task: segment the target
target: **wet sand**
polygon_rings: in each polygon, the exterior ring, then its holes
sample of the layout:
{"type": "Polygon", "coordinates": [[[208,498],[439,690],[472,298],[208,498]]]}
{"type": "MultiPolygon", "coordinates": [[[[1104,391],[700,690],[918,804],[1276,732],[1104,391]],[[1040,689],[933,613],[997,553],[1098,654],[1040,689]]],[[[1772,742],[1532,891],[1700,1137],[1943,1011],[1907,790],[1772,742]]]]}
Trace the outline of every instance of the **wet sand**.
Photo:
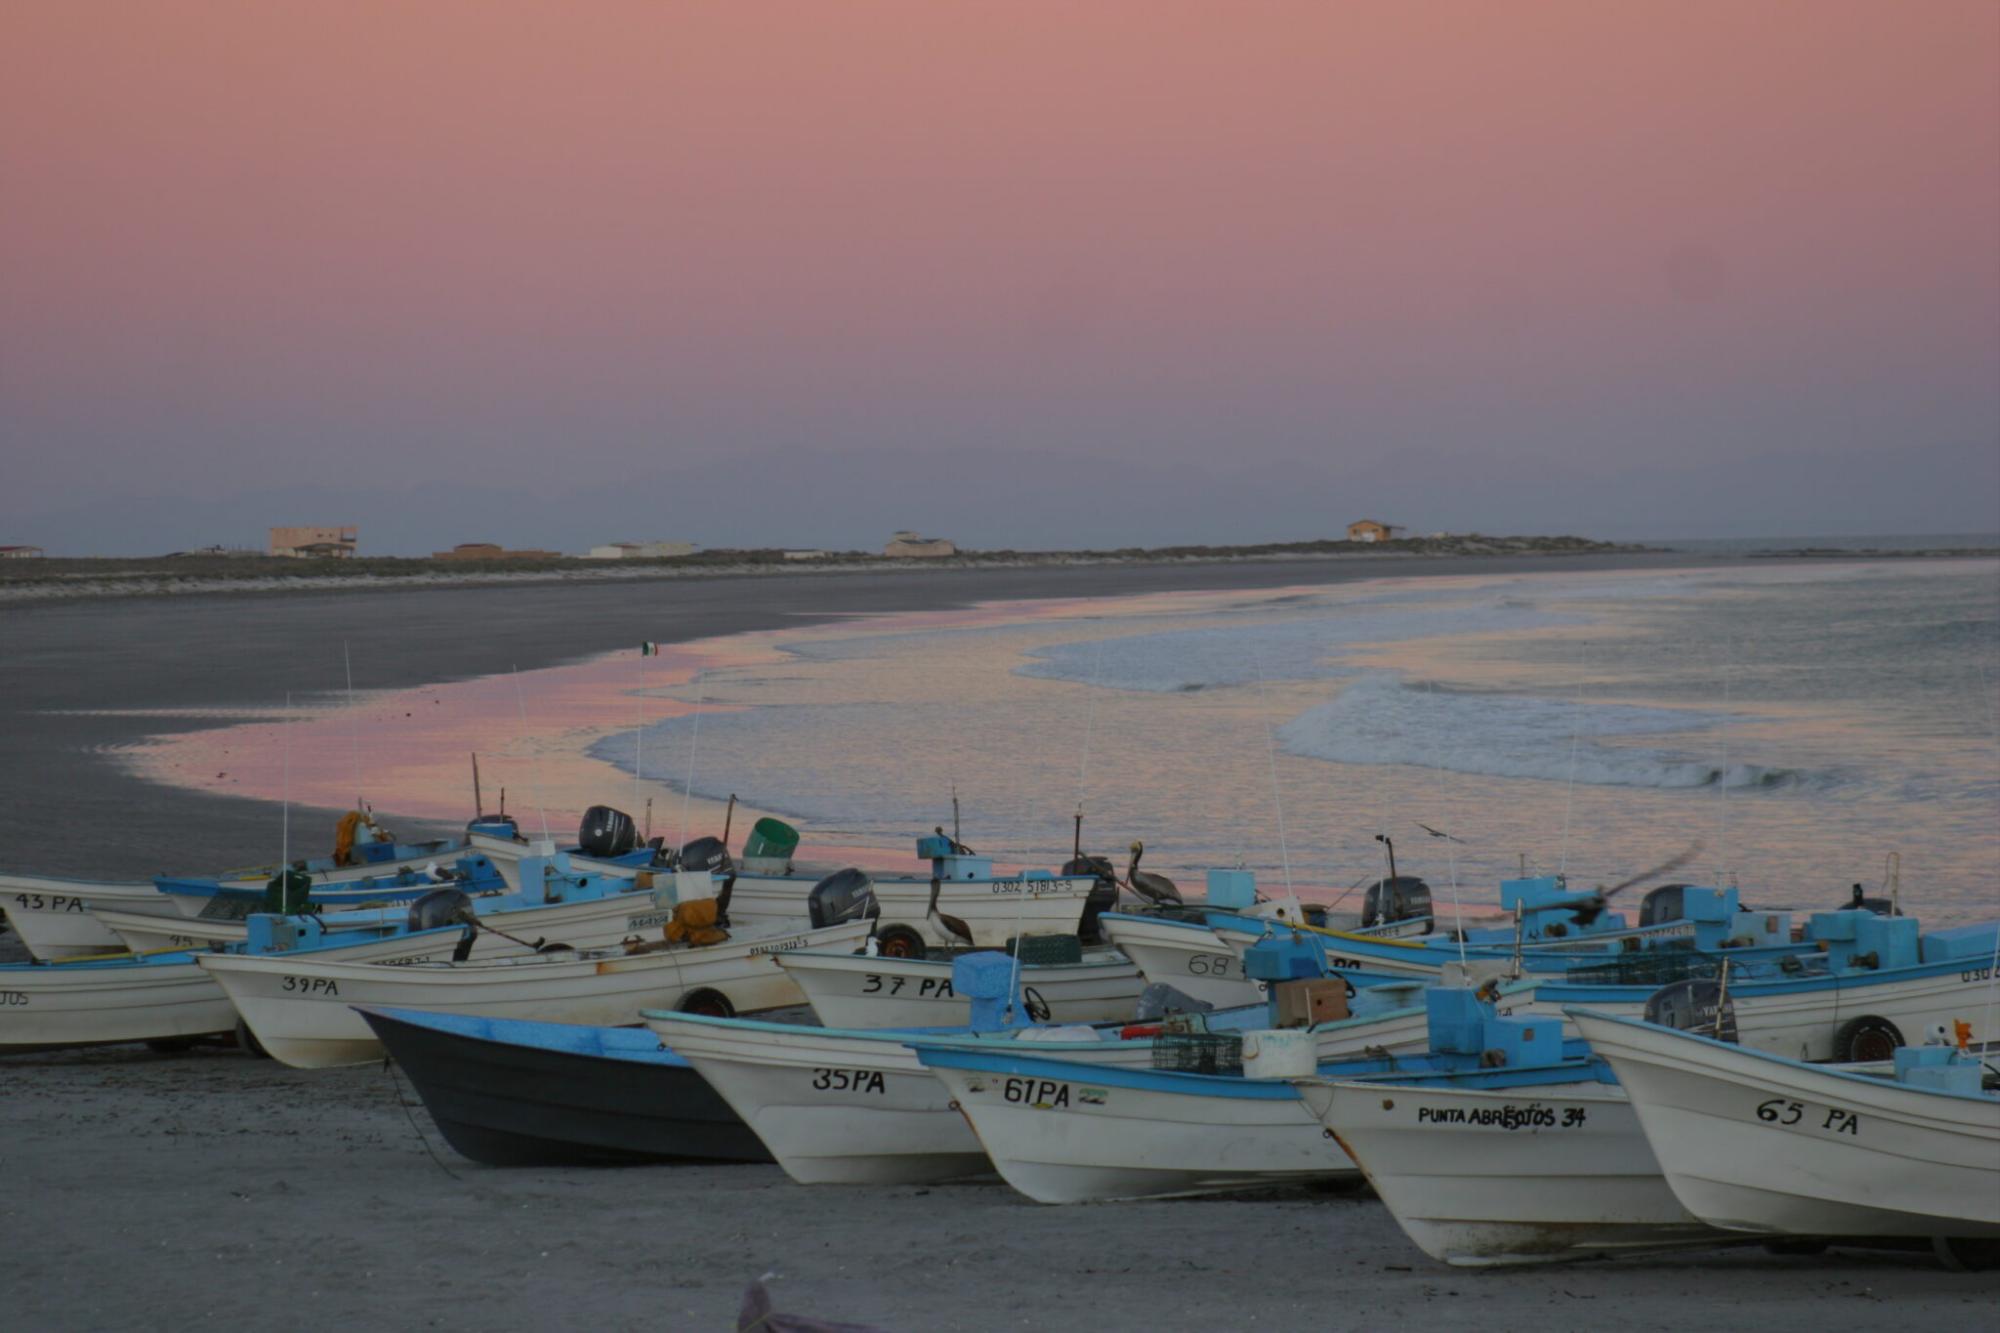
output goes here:
{"type": "MultiPolygon", "coordinates": [[[[1112,596],[1180,590],[1274,587],[1418,575],[1677,568],[1711,562],[1681,554],[1492,558],[1345,557],[1326,561],[937,570],[827,576],[691,579],[638,583],[139,598],[0,607],[0,868],[29,873],[126,880],[163,872],[198,873],[273,860],[279,852],[279,814],[270,802],[179,791],[138,780],[121,771],[119,751],[151,736],[215,727],[285,704],[339,695],[345,687],[344,644],[360,690],[407,688],[552,665],[650,641],[678,642],[850,616],[960,607],[991,600],[1112,596]]],[[[427,830],[405,812],[382,809],[383,822],[409,837],[427,830]]],[[[330,830],[338,812],[297,816],[293,828],[330,830]]]]}
{"type": "MultiPolygon", "coordinates": [[[[83,1329],[205,1322],[252,1329],[366,1322],[393,1327],[532,1329],[556,1323],[651,1329],[730,1329],[744,1283],[770,1270],[778,1308],[904,1330],[1477,1327],[1501,1328],[1968,1327],[1991,1320],[2000,1277],[1946,1274],[1917,1254],[1777,1259],[1754,1249],[1510,1273],[1461,1273],[1426,1261],[1372,1199],[1305,1194],[1052,1210],[1029,1203],[998,1183],[885,1189],[795,1188],[775,1166],[493,1170],[456,1158],[406,1088],[382,1067],[306,1073],[219,1048],[166,1058],[135,1047],[1,1058],[0,1311],[10,1329],[83,1329]]],[[[135,600],[0,611],[0,865],[110,878],[228,865],[269,854],[277,814],[268,803],[175,792],[124,776],[116,756],[143,736],[212,725],[296,694],[343,689],[341,641],[350,643],[363,688],[401,687],[561,662],[644,640],[682,640],[846,614],[947,607],[981,600],[1266,586],[1431,572],[1686,567],[1687,556],[1600,559],[1299,564],[973,571],[652,585],[135,600]],[[101,716],[100,710],[205,710],[204,716],[101,716]]]]}

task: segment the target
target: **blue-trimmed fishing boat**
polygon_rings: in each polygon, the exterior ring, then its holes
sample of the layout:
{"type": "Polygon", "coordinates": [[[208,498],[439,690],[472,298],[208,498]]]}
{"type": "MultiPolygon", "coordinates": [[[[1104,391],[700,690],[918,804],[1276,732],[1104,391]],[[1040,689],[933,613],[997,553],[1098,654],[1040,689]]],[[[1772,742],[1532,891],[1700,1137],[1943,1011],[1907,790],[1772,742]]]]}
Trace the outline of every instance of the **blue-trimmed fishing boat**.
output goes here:
{"type": "Polygon", "coordinates": [[[756,1136],[684,1058],[665,1049],[657,1036],[643,1028],[598,1027],[356,1006],[413,1085],[449,1144],[466,1158],[491,1165],[612,1165],[668,1161],[768,1162],[772,1158],[756,1136]]]}

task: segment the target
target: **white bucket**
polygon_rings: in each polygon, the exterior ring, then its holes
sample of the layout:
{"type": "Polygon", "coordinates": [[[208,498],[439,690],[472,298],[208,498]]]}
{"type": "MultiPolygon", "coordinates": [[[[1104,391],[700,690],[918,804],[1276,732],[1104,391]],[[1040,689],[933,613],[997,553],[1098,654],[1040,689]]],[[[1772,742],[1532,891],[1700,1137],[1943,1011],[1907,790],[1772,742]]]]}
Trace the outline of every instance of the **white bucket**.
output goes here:
{"type": "Polygon", "coordinates": [[[1310,1076],[1316,1072],[1316,1045],[1311,1031],[1302,1029],[1248,1031],[1242,1035],[1243,1072],[1246,1078],[1272,1079],[1310,1076]]]}
{"type": "Polygon", "coordinates": [[[717,897],[716,882],[709,871],[676,870],[674,877],[674,891],[676,904],[717,897]]]}

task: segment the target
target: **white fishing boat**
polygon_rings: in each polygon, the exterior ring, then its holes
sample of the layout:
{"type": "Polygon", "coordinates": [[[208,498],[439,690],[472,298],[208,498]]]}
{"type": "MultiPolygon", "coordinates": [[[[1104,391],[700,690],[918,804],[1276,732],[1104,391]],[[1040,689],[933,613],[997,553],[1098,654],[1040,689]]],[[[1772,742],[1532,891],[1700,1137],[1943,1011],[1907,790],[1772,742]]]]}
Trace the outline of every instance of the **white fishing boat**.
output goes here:
{"type": "MultiPolygon", "coordinates": [[[[999,947],[1016,934],[1076,934],[1099,879],[1095,874],[1057,874],[1036,870],[997,874],[992,860],[940,832],[917,840],[917,857],[930,863],[928,874],[893,875],[793,861],[797,831],[775,819],[758,820],[740,860],[731,860],[721,838],[698,838],[656,866],[635,843],[630,817],[604,806],[587,813],[580,849],[571,853],[578,867],[609,874],[671,873],[681,885],[681,896],[691,896],[691,877],[712,876],[712,888],[692,891],[695,896],[715,895],[728,886],[730,918],[740,923],[830,921],[811,909],[814,895],[830,888],[845,899],[869,892],[878,915],[877,936],[883,952],[920,957],[931,947],[999,947]],[[594,836],[593,822],[618,830],[610,840],[594,836]]],[[[526,843],[475,828],[471,840],[514,885],[526,843]]]]}
{"type": "Polygon", "coordinates": [[[198,961],[222,986],[265,1051],[283,1062],[303,1069],[362,1063],[382,1057],[381,1046],[352,1004],[583,1024],[614,1025],[636,1023],[641,1009],[685,1008],[726,1014],[795,1005],[804,1000],[795,983],[771,961],[771,955],[798,948],[856,948],[867,934],[867,922],[854,922],[823,929],[774,926],[735,929],[724,943],[635,953],[620,949],[552,952],[498,959],[417,963],[391,968],[323,959],[207,954],[198,961]]]}
{"type": "MultiPolygon", "coordinates": [[[[968,1022],[970,1001],[953,990],[953,960],[943,957],[899,958],[877,955],[804,951],[781,956],[777,962],[798,984],[821,1023],[830,1028],[864,1029],[959,1026],[968,1022]]],[[[1034,1022],[1085,1023],[1130,1018],[1145,984],[1136,965],[1116,950],[1095,950],[1076,963],[1023,964],[1020,970],[1023,1012],[1034,1022]]]]}
{"type": "Polygon", "coordinates": [[[1404,1082],[1298,1080],[1301,1098],[1347,1150],[1411,1240],[1433,1258],[1463,1267],[1531,1263],[1660,1248],[1721,1243],[1727,1237],[1697,1220],[1674,1197],[1621,1090],[1594,1062],[1578,1061],[1575,1068],[1435,1075],[1404,1082]]]}
{"type": "MultiPolygon", "coordinates": [[[[188,950],[168,950],[136,955],[121,954],[48,963],[0,967],[0,1051],[142,1041],[176,1046],[188,1038],[236,1030],[239,1016],[226,993],[188,950]]],[[[309,948],[261,955],[268,960],[302,961],[307,958],[335,958],[354,964],[382,965],[450,956],[464,938],[459,928],[390,933],[387,923],[372,930],[361,925],[325,933],[317,919],[303,925],[290,918],[264,917],[260,949],[289,949],[303,941],[309,948]]],[[[493,931],[480,931],[470,945],[471,957],[495,957],[526,952],[524,945],[493,931]]]]}
{"type": "Polygon", "coordinates": [[[760,1138],[789,1176],[800,1184],[904,1184],[945,1180],[992,1170],[978,1140],[941,1085],[923,1067],[912,1050],[894,1035],[650,1012],[645,1021],[675,1053],[688,1060],[760,1138]]]}
{"type": "Polygon", "coordinates": [[[166,1050],[206,1035],[231,1032],[238,1018],[228,999],[186,952],[139,959],[123,955],[8,968],[0,972],[0,1052],[143,1041],[166,1050]]]}
{"type": "MultiPolygon", "coordinates": [[[[481,920],[513,936],[582,948],[606,947],[631,938],[657,939],[674,912],[648,892],[631,890],[627,881],[593,879],[589,881],[600,892],[572,900],[523,907],[518,895],[473,895],[469,903],[481,920]]],[[[98,909],[98,915],[114,932],[121,946],[140,951],[180,948],[211,949],[242,943],[248,932],[248,918],[235,920],[186,918],[119,909],[98,909]]],[[[324,913],[322,919],[331,930],[402,918],[408,907],[400,905],[387,908],[324,913]]],[[[520,950],[498,950],[499,937],[482,934],[481,955],[520,950]]]]}
{"type": "Polygon", "coordinates": [[[33,959],[48,961],[116,952],[124,947],[118,936],[96,918],[91,909],[95,904],[150,905],[160,897],[150,882],[105,882],[49,876],[0,874],[0,910],[33,959]]]}
{"type": "Polygon", "coordinates": [[[1168,985],[1194,999],[1222,1008],[1258,1003],[1265,997],[1265,985],[1244,975],[1241,952],[1257,937],[1234,931],[1227,940],[1204,923],[1167,917],[1107,913],[1099,919],[1105,937],[1132,960],[1146,982],[1168,985]]]}
{"type": "Polygon", "coordinates": [[[1727,998],[1739,1043],[1746,1047],[1805,1061],[1886,1060],[1902,1045],[1956,1019],[1971,1023],[1975,1041],[2000,1040],[2000,1033],[1980,1030],[1989,1019],[1985,1001],[1999,925],[1992,923],[1921,933],[1914,918],[1881,918],[1864,912],[1815,914],[1810,927],[1817,936],[1833,935],[1824,945],[1828,973],[1773,980],[1731,980],[1727,998]]]}
{"type": "Polygon", "coordinates": [[[1039,1202],[1055,1204],[1183,1196],[1359,1177],[1356,1167],[1284,1080],[1212,1077],[1095,1065],[1085,1068],[1046,1058],[917,1044],[917,1052],[970,1122],[993,1165],[1014,1189],[1039,1202]]]}
{"type": "Polygon", "coordinates": [[[1654,1025],[1577,1010],[1570,1017],[1623,1084],[1669,1186],[1689,1212],[1716,1227],[1765,1235],[1932,1238],[1947,1259],[1967,1252],[1966,1243],[2000,1240],[2000,1095],[1981,1090],[1980,1063],[1956,1058],[1950,1047],[1903,1048],[1893,1079],[1813,1065],[1654,1025]]]}

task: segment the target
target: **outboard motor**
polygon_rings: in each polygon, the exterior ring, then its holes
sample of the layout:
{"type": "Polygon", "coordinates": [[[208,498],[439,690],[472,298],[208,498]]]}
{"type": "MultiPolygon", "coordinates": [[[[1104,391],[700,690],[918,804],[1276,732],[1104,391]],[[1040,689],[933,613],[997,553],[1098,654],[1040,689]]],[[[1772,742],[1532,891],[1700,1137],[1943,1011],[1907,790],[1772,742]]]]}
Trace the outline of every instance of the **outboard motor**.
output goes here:
{"type": "Polygon", "coordinates": [[[861,919],[879,917],[880,913],[872,889],[872,880],[864,871],[849,867],[820,880],[808,893],[807,900],[810,923],[816,929],[861,919]]]}
{"type": "Polygon", "coordinates": [[[702,837],[688,842],[679,850],[676,868],[688,871],[712,871],[726,867],[729,861],[726,844],[718,837],[702,837]]]}
{"type": "Polygon", "coordinates": [[[1100,856],[1077,856],[1063,865],[1061,875],[1070,877],[1095,876],[1095,883],[1087,896],[1078,931],[1078,937],[1089,942],[1098,942],[1101,938],[1098,918],[1104,911],[1115,911],[1119,892],[1115,869],[1110,860],[1100,856]]]}
{"type": "Polygon", "coordinates": [[[1890,899],[1865,896],[1863,886],[1859,883],[1852,885],[1850,901],[1840,905],[1840,910],[1865,910],[1878,915],[1899,915],[1890,899]]]}
{"type": "Polygon", "coordinates": [[[1432,915],[1431,892],[1427,883],[1417,876],[1397,876],[1377,881],[1367,889],[1360,923],[1364,929],[1399,921],[1426,918],[1432,915]]]}
{"type": "Polygon", "coordinates": [[[472,913],[472,900],[466,893],[456,888],[439,888],[426,893],[412,901],[408,910],[407,925],[411,932],[427,930],[460,923],[464,916],[472,913]]]}
{"type": "Polygon", "coordinates": [[[579,830],[578,841],[580,849],[587,856],[603,858],[622,856],[632,851],[638,844],[637,827],[630,815],[607,806],[591,806],[585,813],[579,830]]]}
{"type": "Polygon", "coordinates": [[[1645,1021],[1678,1030],[1696,1032],[1727,1042],[1736,1042],[1737,1035],[1732,1006],[1724,1004],[1719,1031],[1717,1024],[1718,1002],[1722,1000],[1721,984],[1716,978],[1688,978],[1663,986],[1647,999],[1644,1012],[1645,1021]]]}
{"type": "Polygon", "coordinates": [[[1684,892],[1689,886],[1683,883],[1672,883],[1659,886],[1647,892],[1642,901],[1638,917],[1638,926],[1643,927],[1660,925],[1679,920],[1685,916],[1684,892]]]}

